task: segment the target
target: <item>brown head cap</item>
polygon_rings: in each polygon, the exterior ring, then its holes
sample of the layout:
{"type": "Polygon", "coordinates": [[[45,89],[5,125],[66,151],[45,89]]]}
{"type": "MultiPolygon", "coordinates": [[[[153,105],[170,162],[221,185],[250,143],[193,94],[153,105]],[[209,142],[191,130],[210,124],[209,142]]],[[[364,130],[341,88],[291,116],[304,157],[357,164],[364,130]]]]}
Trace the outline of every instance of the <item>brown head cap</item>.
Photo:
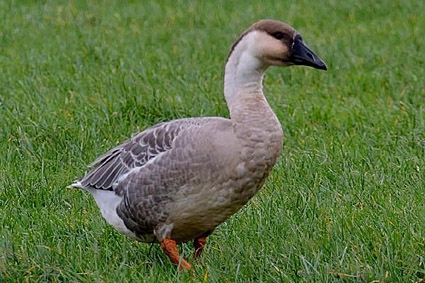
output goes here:
{"type": "Polygon", "coordinates": [[[253,31],[263,31],[272,36],[276,38],[281,40],[285,45],[290,46],[292,45],[294,38],[298,33],[289,25],[285,23],[276,20],[268,19],[264,19],[255,23],[242,33],[232,46],[229,54],[227,60],[234,50],[235,47],[241,40],[245,35],[253,31]]]}

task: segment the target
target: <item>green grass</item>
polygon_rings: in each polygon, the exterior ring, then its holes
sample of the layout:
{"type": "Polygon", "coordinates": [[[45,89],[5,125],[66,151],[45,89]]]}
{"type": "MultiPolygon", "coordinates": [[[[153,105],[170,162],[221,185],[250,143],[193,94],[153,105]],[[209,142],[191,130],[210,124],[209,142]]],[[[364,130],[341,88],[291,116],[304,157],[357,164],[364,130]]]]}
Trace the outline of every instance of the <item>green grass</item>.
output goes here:
{"type": "MultiPolygon", "coordinates": [[[[421,1],[255,1],[175,1],[172,5],[164,1],[0,1],[0,282],[165,282],[169,281],[224,282],[423,282],[425,278],[425,39],[425,3],[421,1]],[[265,80],[265,91],[284,128],[285,144],[282,156],[263,189],[247,206],[219,228],[210,238],[207,250],[195,267],[195,275],[178,273],[158,247],[138,243],[121,236],[104,222],[94,202],[87,193],[64,188],[85,172],[86,166],[97,156],[136,132],[161,121],[190,116],[228,116],[222,93],[223,65],[230,45],[245,28],[260,18],[274,18],[288,22],[300,31],[306,41],[328,64],[328,73],[301,67],[269,70],[265,80]]],[[[190,260],[191,245],[182,245],[181,250],[190,260]]]]}

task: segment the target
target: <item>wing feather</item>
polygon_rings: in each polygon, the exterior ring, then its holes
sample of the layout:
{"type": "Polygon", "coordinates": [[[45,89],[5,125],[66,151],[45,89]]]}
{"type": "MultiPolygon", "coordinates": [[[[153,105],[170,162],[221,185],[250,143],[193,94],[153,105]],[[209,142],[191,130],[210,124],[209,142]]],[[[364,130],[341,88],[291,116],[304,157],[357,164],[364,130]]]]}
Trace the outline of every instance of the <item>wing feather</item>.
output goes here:
{"type": "Polygon", "coordinates": [[[81,179],[75,183],[85,187],[106,190],[113,190],[113,186],[119,179],[123,175],[129,172],[131,169],[144,166],[149,160],[153,159],[163,152],[173,149],[174,142],[178,137],[182,130],[205,123],[208,120],[200,118],[193,118],[191,119],[181,119],[165,123],[161,123],[133,136],[131,139],[112,149],[95,160],[91,165],[93,168],[81,179]]]}

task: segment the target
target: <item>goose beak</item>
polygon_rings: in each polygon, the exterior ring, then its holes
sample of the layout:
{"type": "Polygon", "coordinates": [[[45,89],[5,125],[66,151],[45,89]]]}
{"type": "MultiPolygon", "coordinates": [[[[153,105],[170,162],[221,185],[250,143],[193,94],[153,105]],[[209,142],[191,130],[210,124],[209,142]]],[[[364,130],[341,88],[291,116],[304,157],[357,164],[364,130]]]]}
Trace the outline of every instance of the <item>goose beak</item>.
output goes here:
{"type": "Polygon", "coordinates": [[[289,59],[290,62],[296,65],[302,65],[309,66],[314,68],[323,70],[327,70],[327,67],[324,61],[320,59],[317,55],[304,44],[300,36],[298,35],[297,35],[294,40],[293,46],[292,49],[292,53],[289,59]]]}

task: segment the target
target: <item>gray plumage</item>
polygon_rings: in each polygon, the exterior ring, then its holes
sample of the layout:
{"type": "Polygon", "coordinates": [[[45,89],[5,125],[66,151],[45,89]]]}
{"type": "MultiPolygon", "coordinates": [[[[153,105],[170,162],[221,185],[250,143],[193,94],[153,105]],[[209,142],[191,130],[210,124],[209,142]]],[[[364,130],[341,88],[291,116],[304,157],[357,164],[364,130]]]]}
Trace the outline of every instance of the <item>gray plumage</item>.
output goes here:
{"type": "Polygon", "coordinates": [[[224,85],[224,92],[231,118],[210,117],[181,119],[159,124],[140,133],[98,158],[92,165],[92,169],[81,179],[70,186],[85,189],[92,194],[106,221],[122,233],[142,242],[158,241],[174,264],[190,268],[190,264],[179,258],[174,244],[195,239],[195,247],[203,247],[207,235],[249,201],[262,186],[276,161],[282,148],[283,134],[279,121],[267,102],[262,90],[263,73],[270,66],[306,65],[325,70],[327,66],[305,45],[297,32],[287,24],[271,20],[263,20],[256,23],[243,33],[232,47],[226,63],[224,85]]]}

